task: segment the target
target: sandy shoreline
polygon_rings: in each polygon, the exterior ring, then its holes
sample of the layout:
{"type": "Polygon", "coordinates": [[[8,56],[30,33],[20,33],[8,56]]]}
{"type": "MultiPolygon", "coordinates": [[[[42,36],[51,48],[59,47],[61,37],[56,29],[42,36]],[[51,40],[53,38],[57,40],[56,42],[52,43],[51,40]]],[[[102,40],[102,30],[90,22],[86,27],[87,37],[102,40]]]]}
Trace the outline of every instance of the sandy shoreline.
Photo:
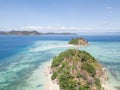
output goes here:
{"type": "Polygon", "coordinates": [[[104,89],[105,90],[119,90],[111,86],[109,82],[108,81],[108,77],[107,70],[103,65],[102,70],[104,74],[103,78],[102,75],[100,78],[101,84],[104,89]]]}
{"type": "Polygon", "coordinates": [[[52,74],[50,69],[51,63],[49,63],[44,69],[43,71],[46,78],[45,82],[46,80],[45,86],[45,90],[60,90],[59,86],[56,82],[51,80],[51,78],[52,74]]]}
{"type": "Polygon", "coordinates": [[[110,85],[108,81],[102,81],[101,84],[104,89],[105,90],[119,90],[115,88],[110,85]]]}

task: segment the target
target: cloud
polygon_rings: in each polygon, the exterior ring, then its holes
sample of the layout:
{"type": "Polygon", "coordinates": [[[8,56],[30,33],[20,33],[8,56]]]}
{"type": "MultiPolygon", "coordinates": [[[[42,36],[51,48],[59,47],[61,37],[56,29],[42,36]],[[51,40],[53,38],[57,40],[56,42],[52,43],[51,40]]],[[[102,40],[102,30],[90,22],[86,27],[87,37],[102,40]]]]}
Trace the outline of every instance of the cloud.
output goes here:
{"type": "Polygon", "coordinates": [[[106,8],[109,13],[112,13],[113,11],[113,7],[111,6],[107,6],[106,8]]]}
{"type": "MultiPolygon", "coordinates": [[[[48,32],[59,32],[57,33],[64,32],[70,32],[74,33],[79,32],[85,33],[89,33],[93,32],[91,33],[100,32],[108,32],[113,30],[113,28],[100,26],[99,27],[95,26],[97,27],[93,26],[95,27],[74,27],[60,26],[27,26],[23,27],[11,28],[6,27],[8,28],[4,28],[4,30],[16,30],[25,31],[23,30],[28,31],[33,31],[34,30],[45,33],[48,32]]],[[[104,20],[103,24],[109,24],[109,22],[105,21],[104,20]]]]}
{"type": "Polygon", "coordinates": [[[107,6],[106,9],[111,10],[114,8],[111,6],[107,6]]]}
{"type": "MultiPolygon", "coordinates": [[[[25,27],[20,27],[19,30],[27,30],[31,31],[32,30],[36,30],[40,32],[68,32],[76,30],[80,30],[79,29],[78,27],[72,27],[58,26],[27,26],[25,27]]],[[[14,29],[17,30],[19,29],[14,29]]]]}
{"type": "Polygon", "coordinates": [[[103,21],[103,23],[101,23],[101,27],[107,27],[110,26],[108,27],[112,26],[112,22],[110,21],[103,21]]]}
{"type": "Polygon", "coordinates": [[[116,32],[114,31],[118,32],[120,29],[111,28],[106,26],[106,24],[109,24],[109,22],[105,22],[107,21],[103,22],[103,24],[105,24],[106,27],[103,27],[103,25],[102,26],[98,26],[94,27],[96,26],[92,27],[77,27],[73,26],[75,27],[62,26],[58,25],[60,26],[28,26],[22,27],[12,28],[8,28],[7,26],[6,30],[4,27],[4,30],[9,31],[7,30],[11,31],[9,30],[14,30],[25,31],[23,30],[27,31],[31,31],[35,30],[36,31],[45,33],[48,32],[62,33],[63,32],[78,33],[97,33],[112,32],[116,32]]]}

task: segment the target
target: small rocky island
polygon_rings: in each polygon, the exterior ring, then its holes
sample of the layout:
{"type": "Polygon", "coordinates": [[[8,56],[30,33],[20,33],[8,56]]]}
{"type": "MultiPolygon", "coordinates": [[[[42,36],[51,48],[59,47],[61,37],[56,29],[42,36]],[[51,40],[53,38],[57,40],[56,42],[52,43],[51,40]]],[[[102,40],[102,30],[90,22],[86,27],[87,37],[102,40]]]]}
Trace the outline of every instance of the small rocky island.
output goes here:
{"type": "Polygon", "coordinates": [[[76,37],[78,38],[72,38],[74,39],[70,40],[68,44],[75,45],[84,45],[82,46],[88,45],[88,41],[81,37],[76,37]]]}
{"type": "Polygon", "coordinates": [[[105,75],[103,71],[103,69],[101,65],[94,57],[87,52],[86,51],[82,51],[74,49],[69,49],[61,53],[57,56],[53,58],[52,64],[51,67],[52,74],[51,79],[57,83],[59,84],[60,90],[104,90],[102,86],[101,78],[104,79],[105,79],[105,75]]]}

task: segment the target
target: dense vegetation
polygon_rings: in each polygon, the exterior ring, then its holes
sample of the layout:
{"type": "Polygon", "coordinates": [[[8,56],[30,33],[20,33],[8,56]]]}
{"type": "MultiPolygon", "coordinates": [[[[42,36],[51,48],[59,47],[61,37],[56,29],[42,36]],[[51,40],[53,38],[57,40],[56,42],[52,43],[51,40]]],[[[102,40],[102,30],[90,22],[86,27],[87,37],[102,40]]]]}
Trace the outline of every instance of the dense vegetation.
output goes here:
{"type": "Polygon", "coordinates": [[[51,79],[53,80],[57,80],[58,84],[59,83],[61,90],[101,90],[102,88],[101,89],[101,84],[99,78],[102,72],[102,69],[100,64],[96,61],[94,57],[91,56],[88,52],[84,51],[77,50],[73,49],[69,49],[61,53],[57,56],[53,58],[53,61],[51,67],[53,73],[51,79]]]}
{"type": "Polygon", "coordinates": [[[70,40],[68,44],[79,45],[87,45],[88,43],[88,41],[83,38],[79,37],[81,38],[78,37],[76,38],[72,38],[74,39],[70,40]]]}

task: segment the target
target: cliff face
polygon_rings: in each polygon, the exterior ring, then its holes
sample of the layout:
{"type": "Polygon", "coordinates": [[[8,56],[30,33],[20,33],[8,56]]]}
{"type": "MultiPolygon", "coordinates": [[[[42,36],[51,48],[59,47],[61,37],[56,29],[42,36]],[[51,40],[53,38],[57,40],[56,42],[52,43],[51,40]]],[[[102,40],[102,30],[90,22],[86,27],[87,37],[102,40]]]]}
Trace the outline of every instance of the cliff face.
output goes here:
{"type": "Polygon", "coordinates": [[[83,38],[75,38],[71,40],[71,42],[70,40],[68,44],[77,45],[88,45],[88,41],[83,38]]]}
{"type": "Polygon", "coordinates": [[[75,49],[71,49],[67,50],[59,54],[58,56],[54,57],[51,68],[52,72],[53,73],[51,78],[52,80],[56,80],[57,82],[58,83],[59,83],[61,90],[102,90],[101,81],[100,83],[100,78],[103,74],[102,67],[95,59],[95,58],[91,56],[88,52],[84,51],[74,50],[75,49]]]}

